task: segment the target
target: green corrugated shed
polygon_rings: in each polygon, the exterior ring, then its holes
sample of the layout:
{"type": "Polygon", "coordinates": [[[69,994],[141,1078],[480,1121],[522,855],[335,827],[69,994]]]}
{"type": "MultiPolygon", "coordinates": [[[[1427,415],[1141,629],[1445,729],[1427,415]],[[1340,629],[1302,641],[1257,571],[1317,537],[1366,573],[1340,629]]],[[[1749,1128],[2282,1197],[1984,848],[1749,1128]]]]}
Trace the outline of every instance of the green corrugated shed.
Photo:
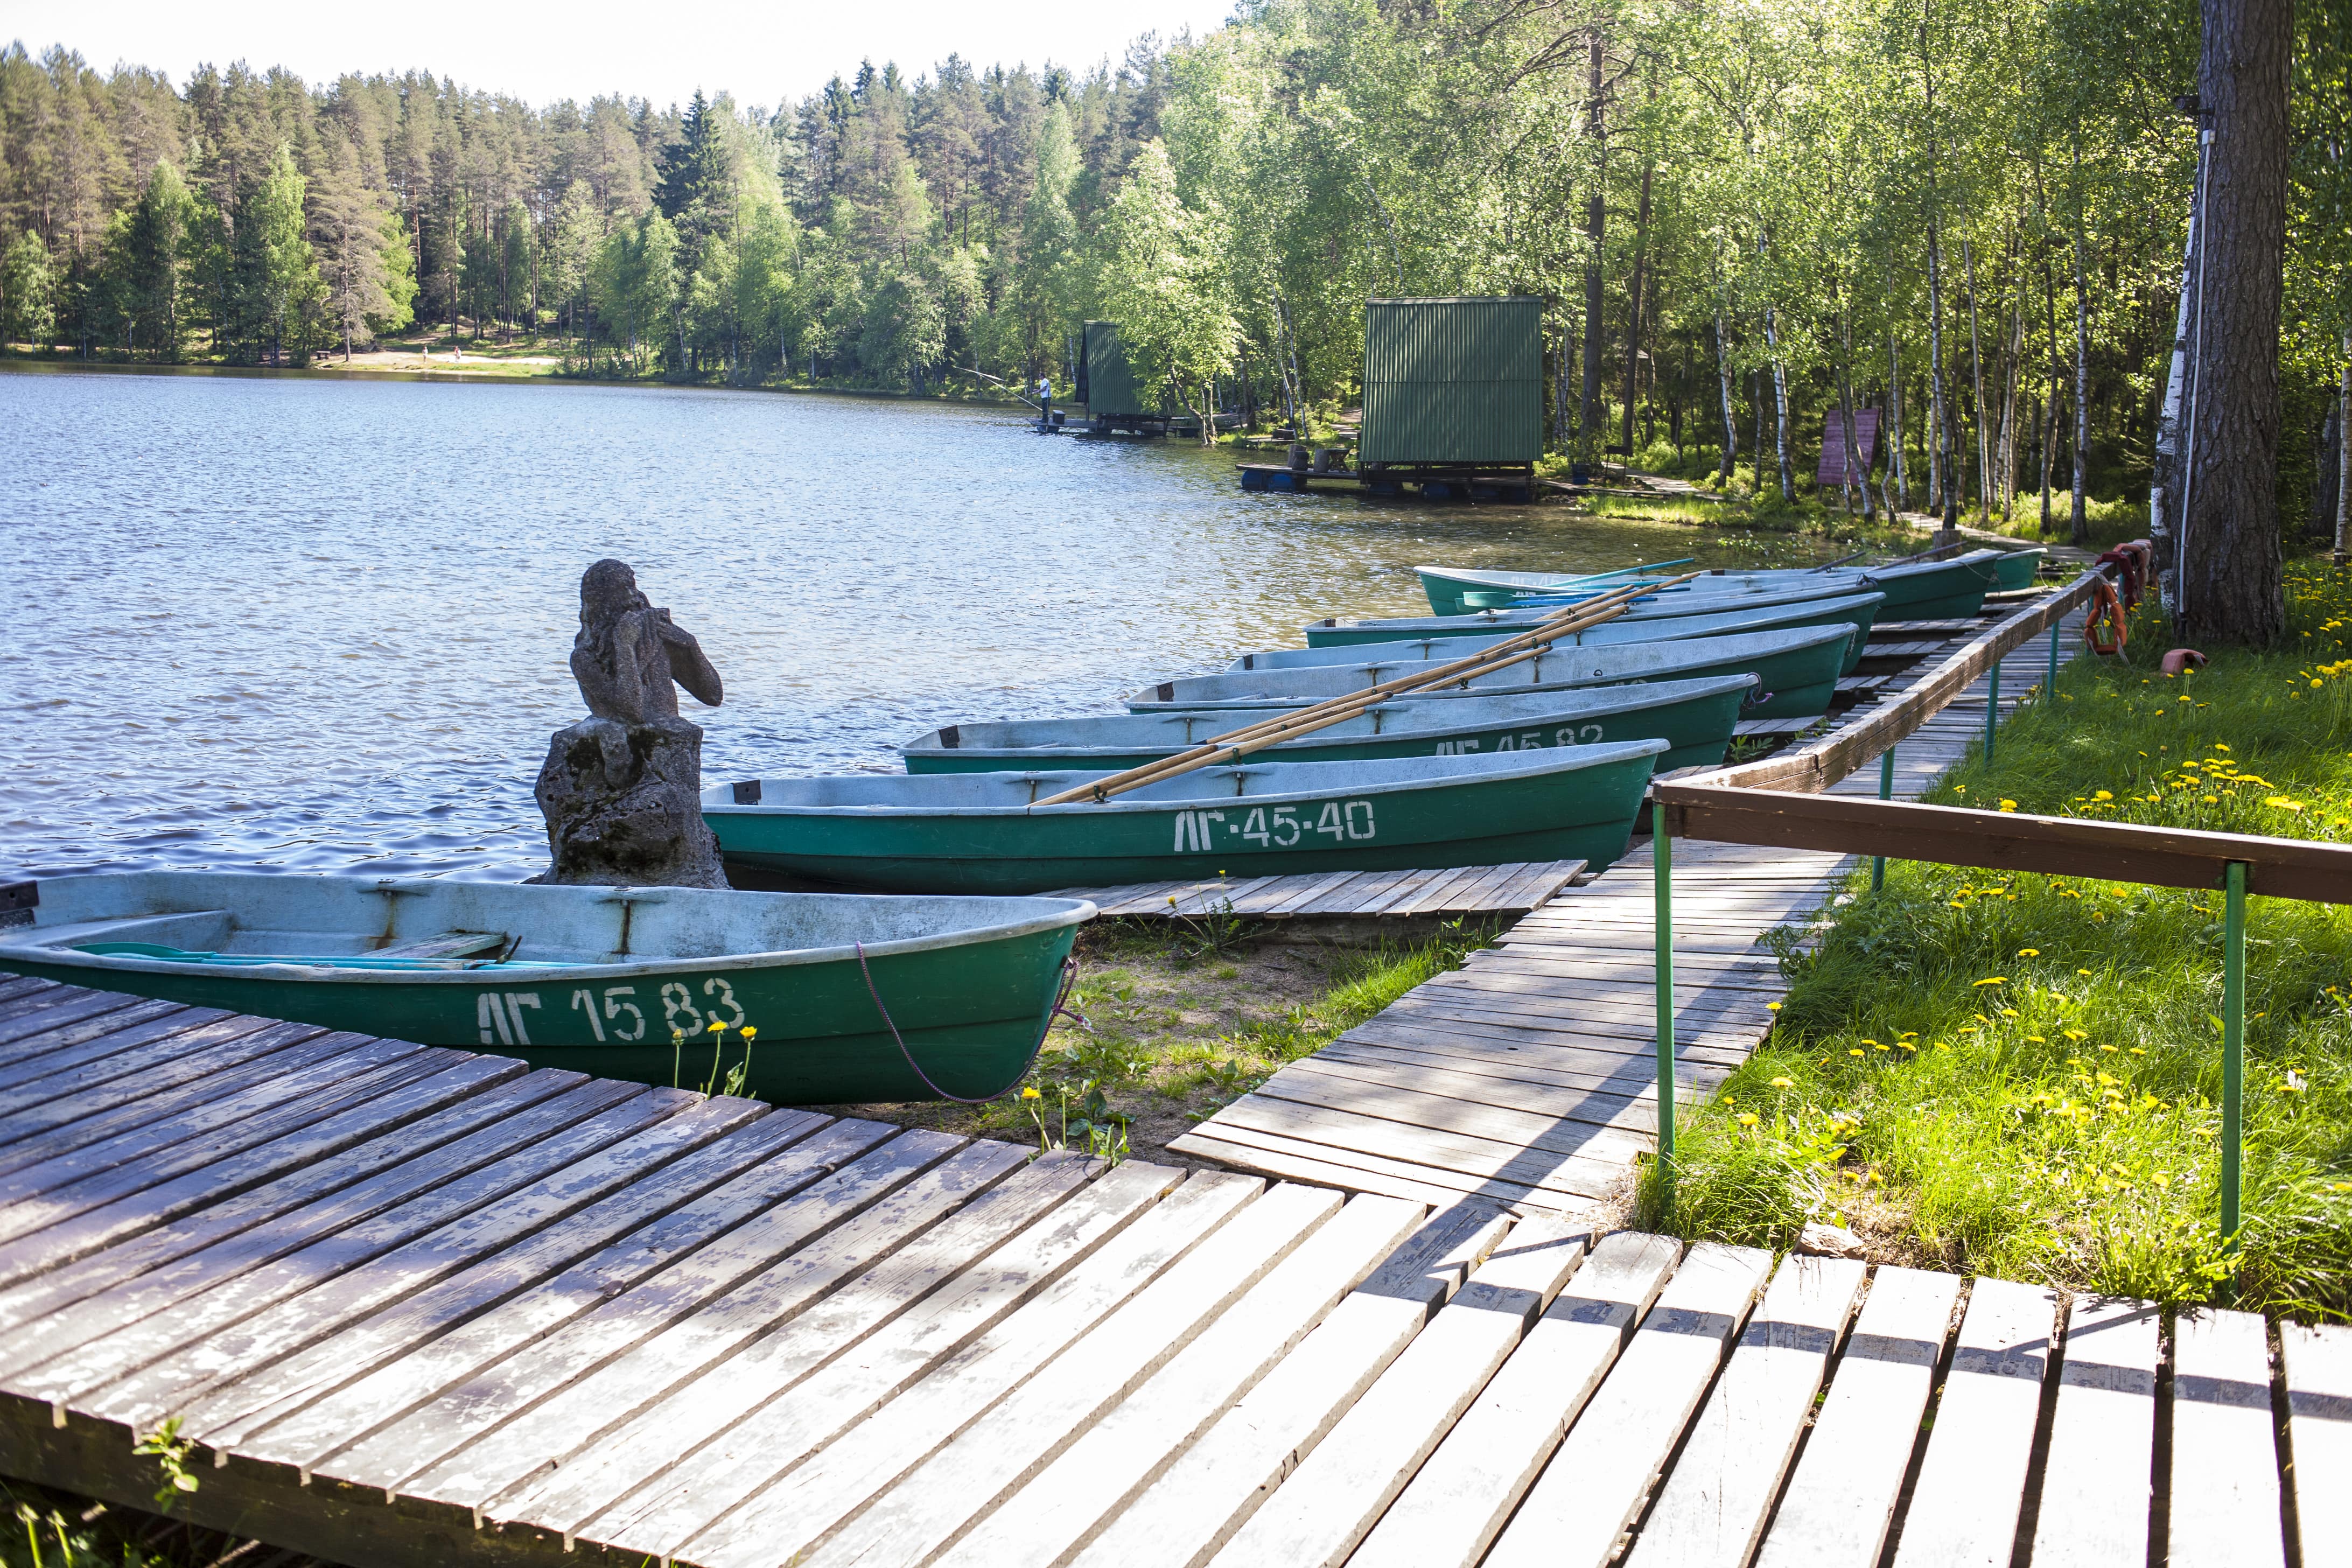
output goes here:
{"type": "Polygon", "coordinates": [[[1526,464],[1541,457],[1543,435],[1542,300],[1534,297],[1371,300],[1365,306],[1364,412],[1358,461],[1366,464],[1458,463],[1526,464]]]}
{"type": "Polygon", "coordinates": [[[1116,322],[1093,321],[1083,323],[1087,375],[1086,402],[1090,416],[1129,417],[1160,413],[1157,399],[1149,409],[1142,405],[1129,362],[1118,341],[1116,322]]]}

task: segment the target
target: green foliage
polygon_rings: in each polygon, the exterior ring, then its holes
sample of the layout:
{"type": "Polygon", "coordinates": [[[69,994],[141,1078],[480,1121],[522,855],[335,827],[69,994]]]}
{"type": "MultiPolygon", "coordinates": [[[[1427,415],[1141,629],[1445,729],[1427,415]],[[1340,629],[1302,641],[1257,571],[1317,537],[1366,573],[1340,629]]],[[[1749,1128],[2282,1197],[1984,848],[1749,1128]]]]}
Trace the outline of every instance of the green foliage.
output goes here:
{"type": "MultiPolygon", "coordinates": [[[[1835,910],[1811,952],[1783,943],[1791,988],[1771,1042],[1740,1068],[1682,1133],[1675,1223],[1686,1233],[1783,1246],[1806,1220],[1863,1215],[1913,1252],[1970,1270],[2184,1302],[2209,1300],[2224,1268],[2217,1211],[2221,899],[2218,893],[1890,862],[1883,893],[1861,891],[1835,910]]],[[[2273,655],[2229,654],[2190,679],[2088,656],[2066,666],[2053,698],[2029,705],[2005,726],[1993,767],[1972,759],[1929,800],[2220,831],[2347,840],[2352,826],[2352,582],[2318,567],[2290,571],[2291,648],[2273,655]]],[[[2352,1318],[2352,1010],[2342,979],[2352,954],[2352,920],[2337,906],[2256,899],[2250,903],[2244,1210],[2239,1300],[2310,1317],[2352,1318]]],[[[2135,647],[2162,647],[2160,623],[2143,616],[2135,647]]],[[[1659,1219],[1654,1172],[1645,1198],[1659,1219]]]]}
{"type": "Polygon", "coordinates": [[[0,343],[21,342],[41,345],[52,341],[56,331],[55,298],[57,282],[47,248],[35,233],[19,232],[0,254],[0,343]]]}

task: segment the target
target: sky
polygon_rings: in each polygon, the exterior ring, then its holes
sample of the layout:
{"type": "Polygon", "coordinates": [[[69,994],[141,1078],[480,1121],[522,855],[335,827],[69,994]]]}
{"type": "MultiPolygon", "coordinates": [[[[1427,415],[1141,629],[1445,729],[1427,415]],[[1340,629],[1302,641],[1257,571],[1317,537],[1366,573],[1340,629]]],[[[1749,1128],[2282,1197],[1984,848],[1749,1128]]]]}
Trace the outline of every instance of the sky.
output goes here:
{"type": "Polygon", "coordinates": [[[415,68],[535,103],[614,92],[681,105],[697,89],[731,91],[741,103],[769,106],[817,90],[836,71],[847,77],[863,58],[897,61],[909,78],[953,52],[978,65],[1055,62],[1081,71],[1107,58],[1116,62],[1137,34],[1213,30],[1232,13],[1234,0],[1133,0],[1096,5],[1049,0],[706,0],[683,6],[583,0],[562,7],[500,0],[413,0],[387,8],[329,0],[226,0],[193,6],[184,0],[0,0],[0,40],[21,40],[35,56],[62,42],[103,71],[121,62],[164,69],[179,86],[198,63],[285,66],[315,85],[348,71],[396,73],[415,68]]]}

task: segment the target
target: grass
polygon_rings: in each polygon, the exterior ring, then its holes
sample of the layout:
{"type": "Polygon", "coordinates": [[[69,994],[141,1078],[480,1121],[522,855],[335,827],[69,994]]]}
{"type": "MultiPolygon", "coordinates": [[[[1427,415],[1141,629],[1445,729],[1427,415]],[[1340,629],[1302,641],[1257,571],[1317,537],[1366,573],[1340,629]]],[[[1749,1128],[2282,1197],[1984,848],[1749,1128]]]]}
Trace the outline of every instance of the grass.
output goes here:
{"type": "Polygon", "coordinates": [[[1435,974],[1459,966],[1466,952],[1492,942],[1492,926],[1457,921],[1415,942],[1386,940],[1368,948],[1279,940],[1276,926],[1214,916],[1187,922],[1109,921],[1083,929],[1071,1005],[1086,1023],[1057,1023],[1020,1095],[975,1108],[929,1102],[846,1108],[856,1113],[977,1135],[1026,1137],[1100,1149],[1120,1138],[1136,1157],[1168,1159],[1167,1144],[1219,1108],[1255,1088],[1284,1065],[1311,1053],[1435,974]]]}
{"type": "MultiPolygon", "coordinates": [[[[2181,1303],[2210,1300],[2227,1268],[2218,1215],[2221,895],[2084,879],[1891,863],[1883,893],[1860,874],[1810,952],[1780,936],[1790,989],[1772,1039],[1689,1119],[1679,1144],[1676,1229],[1685,1234],[1784,1247],[1813,1218],[1853,1226],[1882,1257],[2181,1303]]],[[[2150,614],[2139,617],[2131,663],[2082,658],[2004,727],[1993,765],[1973,754],[1929,800],[2003,809],[2336,841],[2352,838],[2352,581],[2311,563],[2290,567],[2290,639],[2278,651],[2220,653],[2203,673],[2174,679],[2152,669],[2165,630],[2150,614]]],[[[2244,1204],[2238,1300],[2306,1319],[2352,1320],[2352,919],[2335,905],[2250,900],[2244,1204]]],[[[1664,1221],[1653,1171],[1641,1199],[1650,1224],[1664,1221]]]]}
{"type": "Polygon", "coordinates": [[[12,1479],[0,1479],[0,1568],[215,1568],[225,1563],[273,1561],[279,1568],[325,1568],[308,1557],[282,1558],[237,1537],[151,1512],[115,1507],[84,1497],[12,1479]]]}

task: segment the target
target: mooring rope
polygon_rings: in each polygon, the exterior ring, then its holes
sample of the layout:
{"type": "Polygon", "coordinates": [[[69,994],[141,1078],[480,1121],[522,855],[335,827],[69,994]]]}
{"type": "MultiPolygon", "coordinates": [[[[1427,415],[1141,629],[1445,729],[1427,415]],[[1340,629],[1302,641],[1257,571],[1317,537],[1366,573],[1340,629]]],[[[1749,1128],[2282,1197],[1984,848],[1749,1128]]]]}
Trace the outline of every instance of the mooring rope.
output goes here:
{"type": "Polygon", "coordinates": [[[1002,1097],[1023,1080],[1033,1067],[1051,1030],[1055,1016],[1066,1016],[1076,1019],[1084,1027],[1092,1028],[1082,1014],[1064,1005],[1074,984],[1078,966],[1075,954],[1066,959],[1056,996],[1037,1038],[1021,1068],[1011,1080],[995,1091],[979,1098],[957,1095],[938,1085],[919,1064],[907,1047],[876,987],[862,942],[856,942],[855,947],[870,996],[908,1067],[932,1093],[945,1100],[970,1105],[983,1104],[1002,1097]]]}

